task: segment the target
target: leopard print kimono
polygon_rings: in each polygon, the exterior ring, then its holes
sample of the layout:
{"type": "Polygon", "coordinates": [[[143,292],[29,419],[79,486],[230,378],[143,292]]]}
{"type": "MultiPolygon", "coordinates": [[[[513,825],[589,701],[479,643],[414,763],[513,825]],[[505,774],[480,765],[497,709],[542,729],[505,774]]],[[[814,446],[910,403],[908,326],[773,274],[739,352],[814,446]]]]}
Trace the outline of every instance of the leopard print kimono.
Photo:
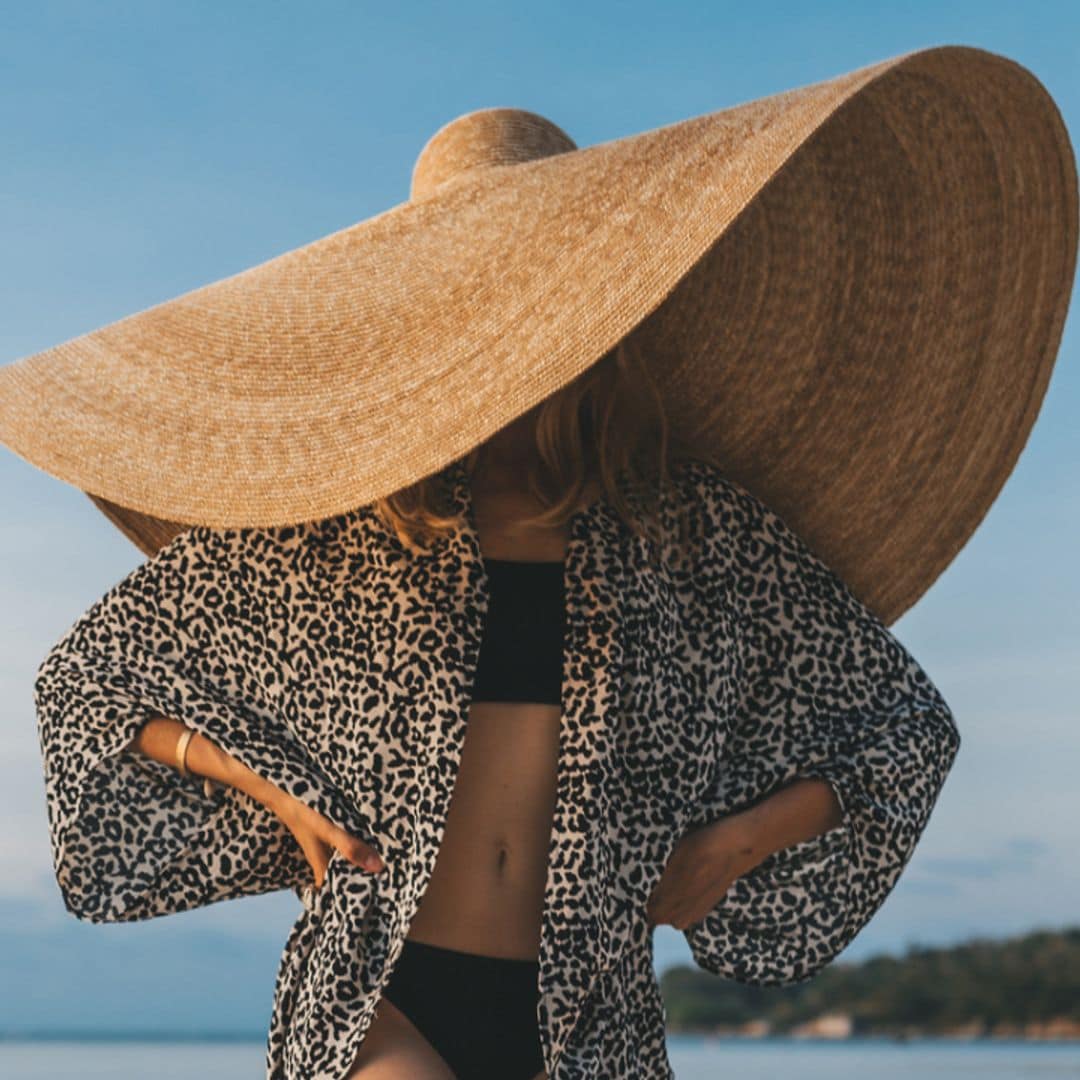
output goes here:
{"type": "MultiPolygon", "coordinates": [[[[188,529],[107,592],[55,644],[38,669],[35,692],[54,868],[67,911],[98,924],[144,919],[289,887],[304,902],[281,955],[269,1026],[266,1066],[269,1080],[339,1080],[358,1051],[434,866],[458,767],[487,601],[487,586],[463,464],[457,460],[444,470],[467,525],[422,556],[411,556],[368,506],[300,526],[188,529]],[[388,869],[375,877],[334,853],[318,891],[299,845],[274,815],[236,788],[205,792],[201,781],[126,748],[145,719],[157,713],[176,718],[379,851],[388,869]]],[[[904,647],[772,510],[709,464],[686,461],[672,490],[687,510],[691,539],[676,542],[671,494],[661,509],[665,540],[659,561],[603,498],[574,515],[565,563],[566,623],[558,777],[542,922],[538,1009],[545,1066],[551,1080],[671,1078],[645,904],[680,836],[801,776],[827,779],[843,807],[843,822],[824,834],[776,852],[737,880],[706,918],[684,931],[695,962],[709,973],[771,986],[808,979],[838,955],[880,907],[911,857],[959,747],[957,726],[938,690],[904,647]]]]}

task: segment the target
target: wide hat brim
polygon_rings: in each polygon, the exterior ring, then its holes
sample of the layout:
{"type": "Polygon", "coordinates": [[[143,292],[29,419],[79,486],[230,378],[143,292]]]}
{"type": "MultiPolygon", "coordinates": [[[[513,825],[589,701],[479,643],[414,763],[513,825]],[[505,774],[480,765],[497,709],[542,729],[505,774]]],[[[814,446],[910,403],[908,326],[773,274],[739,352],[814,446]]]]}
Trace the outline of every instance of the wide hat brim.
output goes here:
{"type": "Polygon", "coordinates": [[[439,470],[583,372],[624,337],[652,366],[674,427],[785,518],[886,623],[921,596],[972,534],[1008,477],[1035,421],[1057,353],[1076,267],[1077,167],[1066,129],[1051,95],[1030,71],[1008,58],[967,46],[940,46],[903,54],[837,77],[634,135],[531,161],[469,170],[413,201],[0,369],[0,440],[35,466],[81,489],[148,555],[189,524],[267,526],[320,519],[361,506],[439,470]]]}

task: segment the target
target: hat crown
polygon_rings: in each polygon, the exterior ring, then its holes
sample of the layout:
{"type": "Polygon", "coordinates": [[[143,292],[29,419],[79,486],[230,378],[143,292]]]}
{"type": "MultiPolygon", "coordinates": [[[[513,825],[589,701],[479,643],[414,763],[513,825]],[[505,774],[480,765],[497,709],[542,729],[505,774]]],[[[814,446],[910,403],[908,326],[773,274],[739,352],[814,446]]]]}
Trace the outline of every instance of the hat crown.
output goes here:
{"type": "Polygon", "coordinates": [[[417,159],[412,174],[410,201],[422,197],[452,178],[475,169],[498,165],[516,164],[577,149],[576,144],[561,128],[535,112],[512,108],[497,107],[471,111],[447,123],[428,140],[417,159]]]}

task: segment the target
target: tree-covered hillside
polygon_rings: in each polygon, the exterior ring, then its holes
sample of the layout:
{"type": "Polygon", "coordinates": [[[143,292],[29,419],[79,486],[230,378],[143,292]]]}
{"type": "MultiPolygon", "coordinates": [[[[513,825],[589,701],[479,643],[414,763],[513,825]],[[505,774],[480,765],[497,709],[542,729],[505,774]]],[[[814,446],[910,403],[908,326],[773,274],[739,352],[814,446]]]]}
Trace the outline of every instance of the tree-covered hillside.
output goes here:
{"type": "Polygon", "coordinates": [[[1065,1033],[1072,1025],[1080,1035],[1080,931],[1079,927],[1060,931],[1041,931],[1004,941],[978,939],[950,948],[911,947],[902,957],[879,956],[859,963],[837,961],[804,983],[783,987],[752,986],[728,981],[694,967],[679,966],[664,973],[661,983],[671,1031],[736,1030],[782,1034],[830,1013],[850,1017],[852,1034],[940,1034],[1037,1033],[1049,1024],[1065,1033]]]}

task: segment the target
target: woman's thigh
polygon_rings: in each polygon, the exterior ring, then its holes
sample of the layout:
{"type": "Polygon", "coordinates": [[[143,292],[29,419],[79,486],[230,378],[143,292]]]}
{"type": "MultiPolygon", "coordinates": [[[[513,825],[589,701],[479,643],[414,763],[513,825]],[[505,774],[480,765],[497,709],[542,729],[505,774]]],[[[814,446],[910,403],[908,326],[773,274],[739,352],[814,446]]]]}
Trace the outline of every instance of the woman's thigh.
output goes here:
{"type": "Polygon", "coordinates": [[[346,1076],[347,1080],[455,1080],[454,1074],[415,1025],[388,999],[383,996],[362,1042],[359,1052],[346,1076]]]}

